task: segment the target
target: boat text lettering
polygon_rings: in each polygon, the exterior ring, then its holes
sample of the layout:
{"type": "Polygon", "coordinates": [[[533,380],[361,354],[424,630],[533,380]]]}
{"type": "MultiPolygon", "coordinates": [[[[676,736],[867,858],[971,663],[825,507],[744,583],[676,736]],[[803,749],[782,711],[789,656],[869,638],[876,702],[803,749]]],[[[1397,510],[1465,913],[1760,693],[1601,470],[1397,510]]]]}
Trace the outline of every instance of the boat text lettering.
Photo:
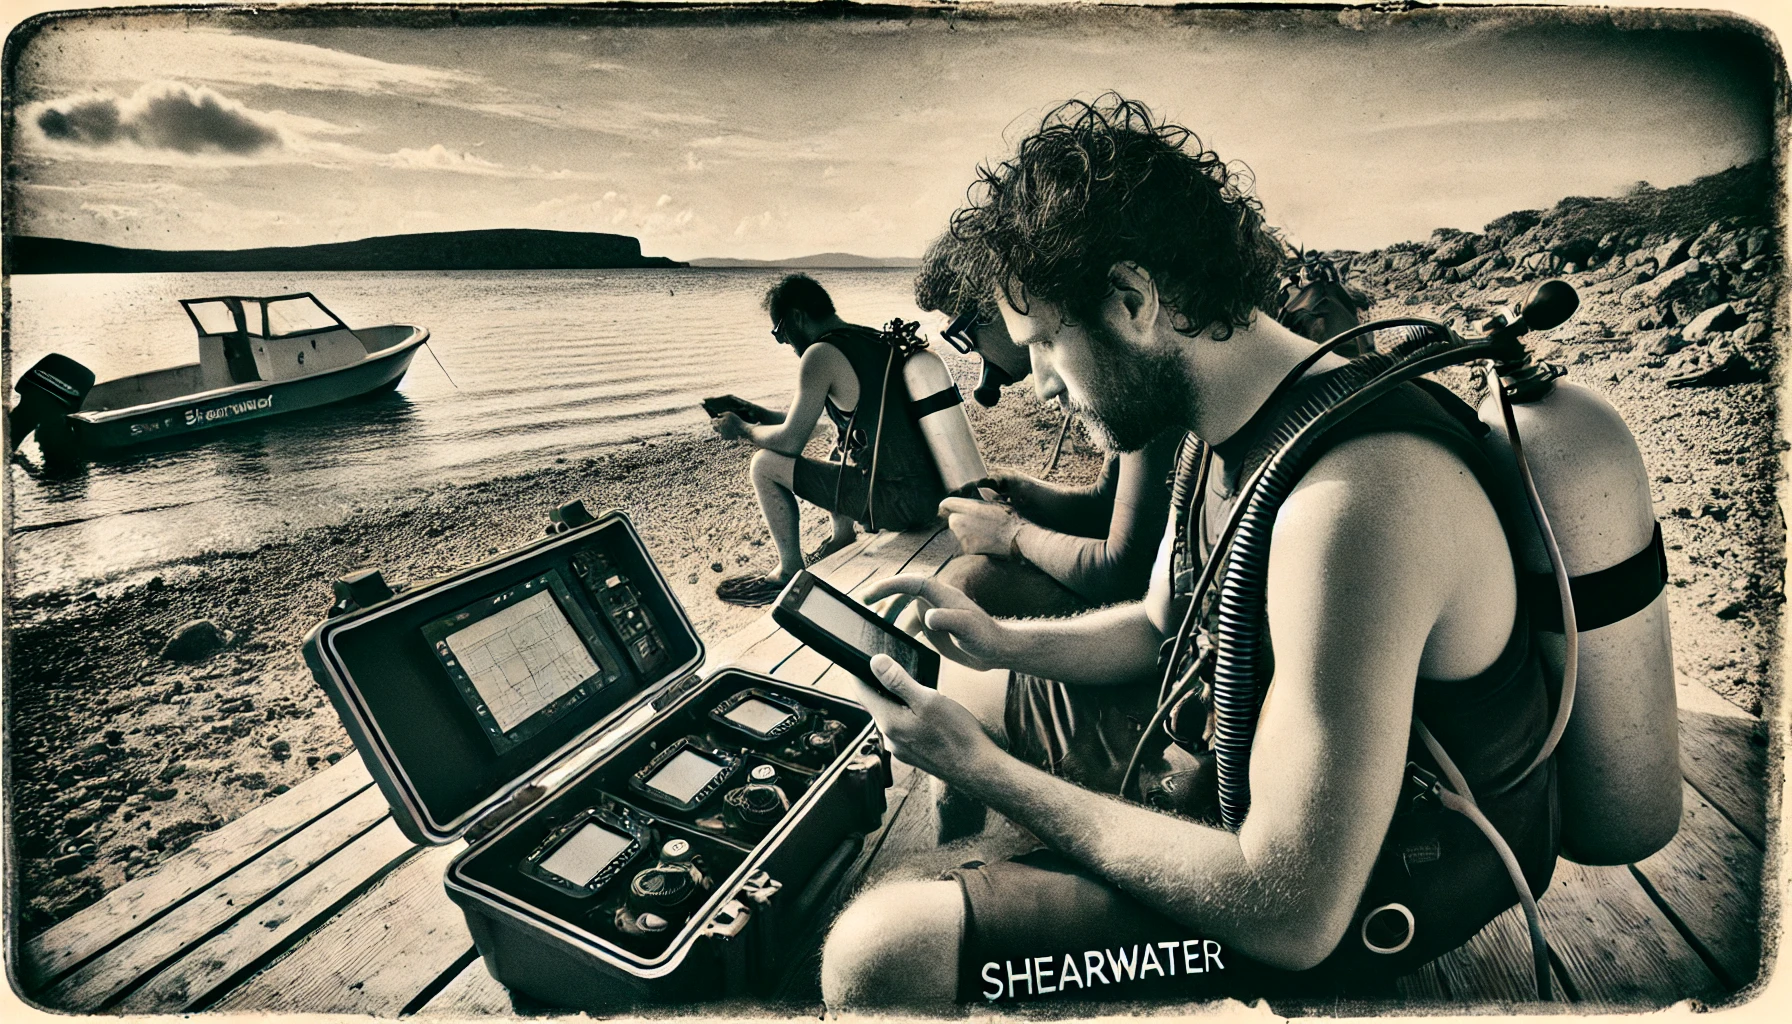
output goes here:
{"type": "Polygon", "coordinates": [[[185,414],[186,425],[191,426],[226,419],[246,413],[271,409],[274,396],[270,394],[210,409],[188,409],[185,414]]]}

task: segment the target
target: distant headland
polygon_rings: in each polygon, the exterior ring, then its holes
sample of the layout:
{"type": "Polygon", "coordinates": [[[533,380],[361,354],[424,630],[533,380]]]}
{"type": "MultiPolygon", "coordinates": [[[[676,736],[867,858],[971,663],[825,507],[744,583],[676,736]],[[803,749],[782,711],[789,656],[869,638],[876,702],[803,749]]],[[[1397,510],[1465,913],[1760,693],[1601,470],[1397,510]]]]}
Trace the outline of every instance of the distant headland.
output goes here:
{"type": "Polygon", "coordinates": [[[694,267],[721,268],[787,268],[820,269],[909,268],[919,267],[920,259],[911,257],[870,257],[847,253],[830,252],[813,255],[769,260],[760,260],[717,257],[692,259],[689,264],[694,267]]]}
{"type": "Polygon", "coordinates": [[[687,264],[662,257],[643,256],[637,238],[614,234],[523,229],[493,229],[392,235],[316,245],[225,250],[170,250],[136,249],[38,236],[11,237],[10,270],[14,274],[287,271],[538,270],[649,268],[683,267],[687,264]]]}

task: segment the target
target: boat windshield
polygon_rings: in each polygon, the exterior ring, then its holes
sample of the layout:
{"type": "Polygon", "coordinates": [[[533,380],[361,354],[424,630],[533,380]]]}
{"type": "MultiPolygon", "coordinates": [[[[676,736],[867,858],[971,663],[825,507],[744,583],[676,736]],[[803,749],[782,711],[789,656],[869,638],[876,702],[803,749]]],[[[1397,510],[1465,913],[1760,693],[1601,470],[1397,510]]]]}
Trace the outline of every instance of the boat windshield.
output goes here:
{"type": "Polygon", "coordinates": [[[309,295],[266,301],[267,337],[279,337],[291,334],[324,330],[339,326],[338,319],[309,295]]]}
{"type": "Polygon", "coordinates": [[[227,334],[236,331],[235,318],[228,305],[220,299],[200,302],[191,302],[186,305],[195,320],[202,334],[211,335],[227,334]]]}

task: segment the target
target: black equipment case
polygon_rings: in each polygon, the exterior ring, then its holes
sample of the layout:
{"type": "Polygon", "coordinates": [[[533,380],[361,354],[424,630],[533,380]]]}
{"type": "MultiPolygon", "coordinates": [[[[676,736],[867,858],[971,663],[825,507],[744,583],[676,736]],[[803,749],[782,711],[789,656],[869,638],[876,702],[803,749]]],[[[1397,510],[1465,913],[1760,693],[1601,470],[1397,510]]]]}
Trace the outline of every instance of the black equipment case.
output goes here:
{"type": "Polygon", "coordinates": [[[546,1004],[603,1012],[648,1002],[769,994],[788,969],[784,952],[798,948],[884,811],[890,759],[865,708],[814,689],[727,667],[700,676],[705,648],[625,514],[613,511],[593,520],[576,503],[556,513],[557,533],[449,576],[395,594],[371,571],[337,582],[338,603],[304,641],[306,662],[327,693],[407,837],[433,846],[465,837],[470,845],[447,868],[445,883],[493,977],[515,991],[546,1004]]]}

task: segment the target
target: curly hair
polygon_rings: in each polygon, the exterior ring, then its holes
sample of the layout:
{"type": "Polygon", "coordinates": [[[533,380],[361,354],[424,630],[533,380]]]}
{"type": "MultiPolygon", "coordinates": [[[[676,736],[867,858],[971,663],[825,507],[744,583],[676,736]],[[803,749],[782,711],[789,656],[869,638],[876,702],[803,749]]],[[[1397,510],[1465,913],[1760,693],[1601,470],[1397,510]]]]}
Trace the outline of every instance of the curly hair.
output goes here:
{"type": "Polygon", "coordinates": [[[989,275],[978,265],[987,258],[983,249],[962,239],[950,229],[933,241],[925,252],[914,282],[914,296],[917,307],[925,311],[944,313],[952,317],[973,312],[981,321],[991,321],[999,314],[994,305],[994,294],[989,282],[989,275]]]}
{"type": "Polygon", "coordinates": [[[1021,141],[1014,156],[994,167],[980,166],[966,207],[953,214],[951,236],[977,254],[956,261],[971,278],[957,287],[970,292],[999,293],[1012,307],[1024,311],[1016,290],[1059,306],[1067,320],[1090,320],[1112,288],[1108,276],[1114,264],[1133,260],[1150,272],[1178,332],[1226,338],[1274,295],[1284,259],[1281,245],[1264,221],[1248,167],[1227,165],[1187,128],[1155,120],[1146,105],[1109,92],[1090,102],[1071,100],[1046,114],[1038,131],[1021,141]]]}

